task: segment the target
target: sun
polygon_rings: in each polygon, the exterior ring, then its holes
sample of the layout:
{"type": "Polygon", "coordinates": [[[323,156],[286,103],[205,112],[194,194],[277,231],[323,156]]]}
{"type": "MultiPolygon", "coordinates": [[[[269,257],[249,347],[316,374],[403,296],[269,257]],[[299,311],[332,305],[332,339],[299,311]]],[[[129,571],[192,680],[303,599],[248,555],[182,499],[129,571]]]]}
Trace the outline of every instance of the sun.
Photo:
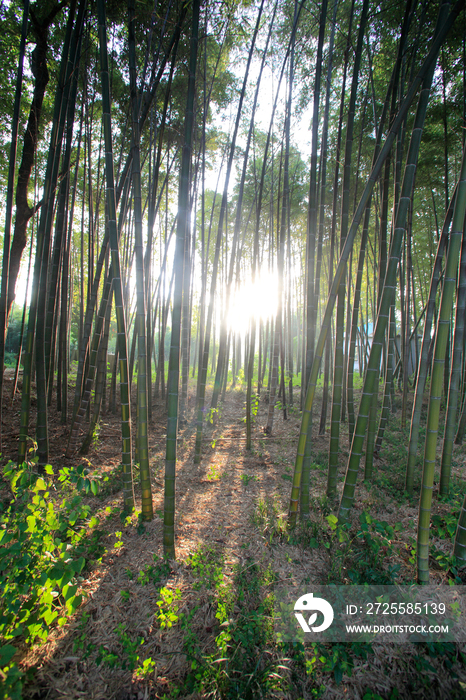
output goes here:
{"type": "Polygon", "coordinates": [[[253,283],[251,278],[245,280],[233,291],[228,320],[229,328],[234,332],[243,335],[247,333],[250,322],[254,317],[257,323],[260,319],[265,320],[272,317],[276,314],[278,302],[278,280],[276,274],[268,272],[262,272],[253,283]]]}

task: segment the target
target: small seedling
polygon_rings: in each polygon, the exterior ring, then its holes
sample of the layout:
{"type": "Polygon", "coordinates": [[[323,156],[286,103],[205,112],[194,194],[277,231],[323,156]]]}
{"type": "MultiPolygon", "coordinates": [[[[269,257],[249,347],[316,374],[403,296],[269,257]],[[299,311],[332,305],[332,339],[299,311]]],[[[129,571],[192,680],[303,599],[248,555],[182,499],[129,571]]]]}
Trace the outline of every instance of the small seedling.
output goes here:
{"type": "Polygon", "coordinates": [[[150,657],[144,660],[143,664],[136,669],[136,677],[146,679],[154,674],[156,667],[156,663],[150,657]]]}
{"type": "Polygon", "coordinates": [[[212,481],[220,479],[222,475],[221,475],[218,465],[214,464],[210,465],[209,470],[207,474],[207,480],[212,481]]]}
{"type": "Polygon", "coordinates": [[[244,485],[245,486],[246,486],[252,481],[257,481],[258,479],[257,475],[243,474],[240,477],[244,485]]]}
{"type": "Polygon", "coordinates": [[[161,599],[157,603],[159,610],[156,614],[157,620],[159,621],[161,629],[169,629],[179,620],[181,616],[177,614],[178,606],[178,602],[181,597],[181,592],[178,588],[174,591],[164,587],[160,591],[161,599]]]}
{"type": "Polygon", "coordinates": [[[144,570],[140,571],[138,577],[137,581],[140,585],[145,586],[148,582],[149,584],[150,576],[150,570],[149,572],[150,567],[146,567],[144,570]]]}

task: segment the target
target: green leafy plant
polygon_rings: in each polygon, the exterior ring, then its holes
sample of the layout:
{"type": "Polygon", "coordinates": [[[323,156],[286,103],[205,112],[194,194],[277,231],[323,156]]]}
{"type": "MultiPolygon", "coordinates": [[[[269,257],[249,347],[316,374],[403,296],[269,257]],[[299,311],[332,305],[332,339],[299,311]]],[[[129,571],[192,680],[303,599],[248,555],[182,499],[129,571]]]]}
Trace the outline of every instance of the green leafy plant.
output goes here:
{"type": "Polygon", "coordinates": [[[273,642],[273,598],[271,594],[263,595],[263,587],[268,587],[274,576],[268,568],[264,570],[254,562],[249,561],[243,565],[234,567],[234,580],[217,585],[217,604],[216,617],[221,626],[215,636],[215,652],[207,654],[200,650],[198,640],[186,624],[184,651],[191,660],[191,668],[183,689],[183,694],[198,693],[204,697],[241,698],[252,700],[256,697],[282,697],[287,686],[288,658],[275,654],[264,653],[258,650],[267,649],[273,642]]]}
{"type": "Polygon", "coordinates": [[[212,425],[221,417],[221,410],[218,408],[213,408],[212,406],[208,412],[206,418],[207,422],[212,425]]]}
{"type": "Polygon", "coordinates": [[[161,629],[170,629],[180,618],[177,612],[178,611],[179,601],[181,598],[181,592],[178,588],[174,591],[165,587],[160,589],[160,599],[156,604],[159,609],[155,616],[159,622],[161,629]]]}
{"type": "Polygon", "coordinates": [[[79,625],[78,630],[78,635],[73,644],[73,650],[76,654],[77,650],[81,651],[81,658],[84,660],[89,657],[92,652],[95,648],[95,644],[89,643],[88,640],[88,634],[86,630],[87,624],[90,618],[90,614],[86,612],[83,612],[79,625]]]}
{"type": "Polygon", "coordinates": [[[258,479],[257,475],[246,474],[242,474],[240,478],[243,483],[244,486],[246,486],[252,481],[257,481],[258,479]]]}
{"type": "Polygon", "coordinates": [[[384,560],[393,552],[392,542],[395,532],[403,528],[402,523],[396,523],[394,527],[383,521],[379,521],[364,511],[359,516],[359,526],[354,533],[348,524],[339,524],[336,516],[331,514],[326,517],[335,545],[332,552],[332,564],[329,576],[331,581],[340,581],[348,579],[354,584],[392,585],[399,574],[400,564],[384,564],[384,560]]]}
{"type": "Polygon", "coordinates": [[[98,446],[99,442],[100,430],[100,422],[98,421],[95,426],[92,437],[92,445],[95,450],[98,446]]]}
{"type": "Polygon", "coordinates": [[[148,584],[150,580],[150,567],[146,565],[145,569],[144,569],[140,571],[138,576],[137,581],[141,586],[144,586],[148,584]]]}
{"type": "Polygon", "coordinates": [[[165,558],[160,557],[156,554],[153,555],[154,564],[151,568],[150,576],[152,581],[155,586],[158,586],[162,581],[166,582],[169,577],[171,573],[171,568],[169,560],[165,558]]]}
{"type": "MultiPolygon", "coordinates": [[[[252,422],[256,422],[259,406],[259,396],[256,394],[251,397],[251,418],[252,422]]],[[[245,415],[242,419],[243,422],[246,422],[247,419],[245,415]]],[[[246,407],[246,403],[245,401],[245,405],[246,407]]]]}
{"type": "Polygon", "coordinates": [[[432,515],[432,533],[436,535],[441,539],[453,538],[455,535],[458,523],[459,511],[456,510],[452,512],[444,514],[443,516],[437,515],[432,515]]]}
{"type": "Polygon", "coordinates": [[[351,677],[354,664],[354,659],[357,658],[367,659],[368,654],[373,652],[370,644],[364,643],[334,643],[330,645],[320,644],[316,645],[317,658],[322,671],[332,673],[337,684],[341,684],[344,674],[351,677]]]}
{"type": "Polygon", "coordinates": [[[280,505],[276,498],[265,497],[257,500],[253,515],[253,522],[267,539],[272,543],[273,537],[288,538],[288,525],[285,516],[280,513],[280,505]]]}
{"type": "MultiPolygon", "coordinates": [[[[153,556],[154,561],[154,565],[146,565],[144,569],[140,571],[137,580],[140,585],[144,586],[151,582],[158,587],[162,581],[166,582],[171,572],[170,564],[168,560],[159,557],[155,553],[153,556]]],[[[131,570],[127,569],[126,571],[128,578],[132,579],[133,577],[131,570]]]]}
{"type": "Polygon", "coordinates": [[[133,672],[140,660],[138,651],[144,642],[144,637],[138,637],[134,640],[128,632],[126,624],[120,623],[114,631],[117,634],[119,642],[122,648],[121,652],[109,649],[108,646],[102,645],[99,647],[96,659],[96,664],[108,666],[110,668],[117,668],[128,669],[133,672]]]}
{"type": "Polygon", "coordinates": [[[105,665],[111,668],[114,668],[119,665],[119,657],[117,653],[112,652],[102,645],[99,648],[98,653],[96,658],[96,662],[97,666],[105,665]]]}
{"type": "Polygon", "coordinates": [[[119,638],[120,643],[123,648],[123,652],[125,659],[123,666],[123,668],[128,668],[133,671],[139,661],[139,655],[137,652],[140,647],[144,642],[144,637],[138,637],[132,640],[126,628],[126,624],[120,623],[115,630],[119,638]]]}
{"type": "Polygon", "coordinates": [[[85,566],[84,543],[88,534],[89,506],[83,504],[81,496],[72,493],[74,484],[68,472],[61,470],[59,479],[70,495],[60,499],[52,499],[51,492],[55,488],[51,479],[54,469],[49,465],[44,466],[44,476],[38,476],[27,463],[19,467],[10,462],[4,467],[3,476],[9,483],[13,497],[0,516],[0,634],[5,644],[0,662],[3,676],[10,679],[12,698],[21,682],[21,673],[10,662],[16,650],[13,640],[31,645],[37,640],[45,642],[52,627],[57,624],[62,627],[68,618],[81,604],[83,596],[79,592],[79,576],[85,566]]]}
{"type": "Polygon", "coordinates": [[[188,556],[187,561],[188,566],[196,573],[196,579],[192,587],[197,590],[202,587],[209,588],[218,588],[219,584],[223,581],[223,559],[213,547],[201,545],[197,550],[188,556]]]}
{"type": "Polygon", "coordinates": [[[221,478],[222,475],[219,469],[219,466],[215,464],[210,464],[209,469],[206,477],[208,481],[215,481],[221,478]]]}
{"type": "Polygon", "coordinates": [[[156,663],[149,657],[143,661],[142,665],[136,669],[136,675],[138,678],[147,679],[155,673],[156,667],[156,663]]]}
{"type": "Polygon", "coordinates": [[[88,477],[89,471],[85,466],[81,465],[77,467],[65,467],[61,469],[58,480],[63,484],[68,483],[75,484],[78,491],[83,491],[87,494],[91,493],[96,496],[99,493],[100,483],[98,479],[88,477]]]}
{"type": "Polygon", "coordinates": [[[436,548],[432,545],[430,548],[432,558],[434,559],[438,567],[446,572],[451,580],[457,584],[461,585],[463,582],[458,572],[458,566],[456,558],[453,554],[448,554],[436,548]]]}

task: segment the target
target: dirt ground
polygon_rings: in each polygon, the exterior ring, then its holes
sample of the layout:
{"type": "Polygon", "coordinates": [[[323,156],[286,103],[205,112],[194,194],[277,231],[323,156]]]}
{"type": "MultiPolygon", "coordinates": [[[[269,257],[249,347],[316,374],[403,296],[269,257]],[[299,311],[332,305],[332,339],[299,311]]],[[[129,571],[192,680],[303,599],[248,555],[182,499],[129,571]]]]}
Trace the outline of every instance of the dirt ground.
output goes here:
{"type": "MultiPolygon", "coordinates": [[[[180,686],[191,664],[183,650],[183,637],[179,624],[162,630],[154,617],[160,595],[157,586],[144,583],[144,575],[163,555],[163,491],[166,421],[165,409],[159,398],[154,405],[154,416],[149,433],[154,519],[138,530],[136,516],[125,525],[118,516],[122,505],[121,479],[112,478],[102,497],[88,500],[101,521],[103,556],[88,564],[79,583],[86,600],[64,628],[55,630],[44,645],[29,650],[20,661],[22,669],[35,669],[25,686],[23,698],[145,700],[151,698],[185,697],[194,700],[208,695],[176,695],[174,688],[180,686]],[[134,672],[115,665],[96,664],[97,649],[103,649],[123,656],[121,629],[143,640],[144,659],[150,657],[156,664],[150,676],[139,680],[134,672]]],[[[331,552],[323,547],[307,548],[274,535],[272,530],[258,526],[257,515],[260,504],[272,504],[279,523],[286,519],[300,420],[296,407],[285,420],[277,410],[272,436],[263,435],[268,405],[261,399],[254,429],[253,451],[245,450],[245,392],[235,389],[228,392],[216,425],[206,427],[201,465],[193,464],[195,425],[191,419],[180,433],[178,445],[176,513],[176,561],[170,562],[167,587],[179,594],[179,613],[187,614],[196,607],[190,628],[206,653],[215,649],[214,639],[219,633],[211,591],[199,588],[188,558],[202,546],[211,547],[223,564],[223,582],[233,581],[234,571],[255,561],[262,569],[272,568],[280,582],[326,584],[332,567],[331,552]]],[[[420,670],[415,665],[416,650],[374,643],[373,652],[367,659],[356,658],[351,676],[346,674],[338,685],[331,673],[322,674],[291,694],[274,694],[261,697],[312,698],[311,686],[324,685],[322,699],[374,697],[369,691],[383,698],[437,698],[466,697],[466,670],[455,666],[455,675],[441,662],[420,670]],[[417,690],[412,678],[419,673],[428,674],[430,681],[417,690]]],[[[101,474],[114,474],[120,463],[119,416],[107,413],[101,417],[99,434],[85,459],[76,454],[70,461],[63,458],[69,432],[52,406],[50,410],[50,463],[56,467],[84,464],[101,474]]],[[[417,514],[417,504],[388,505],[384,511],[372,490],[361,483],[354,512],[354,517],[376,506],[378,519],[404,524],[393,543],[401,579],[413,581],[414,571],[409,559],[409,544],[417,514]]],[[[4,410],[3,457],[15,457],[19,419],[20,395],[4,410]]],[[[315,469],[311,476],[311,505],[317,514],[325,513],[326,469],[315,469]]],[[[313,454],[317,462],[328,448],[328,436],[314,437],[313,454]]],[[[434,581],[445,581],[446,573],[439,568],[433,571],[434,581]]],[[[437,545],[447,551],[450,543],[440,539],[437,545]]],[[[341,473],[348,445],[343,441],[341,473]]],[[[383,451],[375,467],[384,468],[383,451]]],[[[11,373],[6,376],[6,396],[11,383],[11,373]]],[[[136,511],[141,511],[136,483],[136,511]]],[[[192,417],[194,403],[192,395],[189,404],[192,417]]]]}

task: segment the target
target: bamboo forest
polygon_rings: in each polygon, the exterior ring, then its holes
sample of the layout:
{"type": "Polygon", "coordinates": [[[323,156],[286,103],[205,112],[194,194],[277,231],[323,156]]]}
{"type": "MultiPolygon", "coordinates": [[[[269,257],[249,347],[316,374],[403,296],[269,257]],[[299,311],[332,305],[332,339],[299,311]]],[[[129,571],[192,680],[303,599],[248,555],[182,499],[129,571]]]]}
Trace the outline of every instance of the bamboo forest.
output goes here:
{"type": "Polygon", "coordinates": [[[0,698],[88,700],[311,700],[465,699],[466,695],[466,158],[466,7],[460,0],[0,0],[0,243],[2,250],[0,312],[0,698]]]}

